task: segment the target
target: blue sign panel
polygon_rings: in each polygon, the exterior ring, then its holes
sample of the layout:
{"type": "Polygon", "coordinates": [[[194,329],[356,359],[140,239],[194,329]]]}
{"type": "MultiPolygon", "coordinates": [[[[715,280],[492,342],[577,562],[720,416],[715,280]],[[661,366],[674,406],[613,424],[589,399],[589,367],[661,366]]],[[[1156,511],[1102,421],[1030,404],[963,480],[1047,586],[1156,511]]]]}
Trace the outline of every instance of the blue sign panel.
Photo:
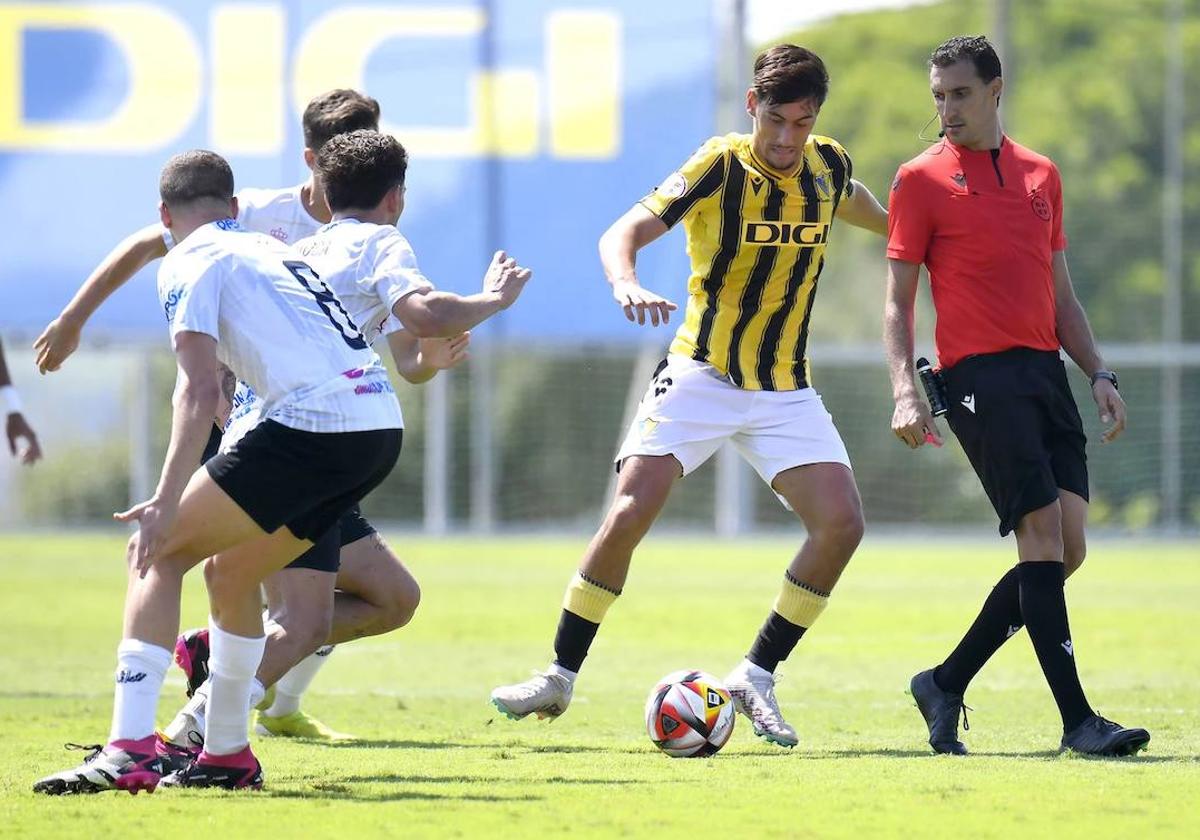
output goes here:
{"type": "MultiPolygon", "coordinates": [[[[612,301],[596,255],[596,241],[607,225],[674,169],[713,131],[715,100],[714,26],[708,4],[685,0],[424,0],[420,2],[195,2],[148,0],[141,2],[0,2],[0,199],[8,213],[0,272],[0,327],[34,331],[56,315],[97,262],[124,236],[157,219],[157,172],[170,154],[190,148],[213,148],[231,160],[239,186],[287,187],[307,179],[299,114],[310,97],[334,87],[356,87],[380,100],[385,125],[410,151],[407,205],[399,226],[412,242],[425,273],[442,289],[475,291],[492,252],[503,247],[536,272],[524,298],[491,328],[507,336],[574,340],[636,336],[612,301]]],[[[151,267],[115,296],[93,320],[94,331],[162,333],[151,267]]],[[[638,267],[645,284],[682,302],[688,267],[677,233],[647,250],[638,267]]]]}

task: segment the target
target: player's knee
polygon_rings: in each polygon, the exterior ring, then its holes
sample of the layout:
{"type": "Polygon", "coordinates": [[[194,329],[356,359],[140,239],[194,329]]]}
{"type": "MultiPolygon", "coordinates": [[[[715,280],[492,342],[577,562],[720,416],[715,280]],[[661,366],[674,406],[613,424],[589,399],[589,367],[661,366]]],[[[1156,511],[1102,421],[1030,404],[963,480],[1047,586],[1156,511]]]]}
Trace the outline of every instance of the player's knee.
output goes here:
{"type": "Polygon", "coordinates": [[[812,535],[823,542],[837,547],[848,556],[859,546],[865,531],[865,520],[860,506],[856,504],[847,504],[837,508],[834,512],[825,517],[824,521],[812,528],[812,535]]]}
{"type": "Polygon", "coordinates": [[[1082,543],[1078,544],[1065,544],[1063,552],[1064,574],[1068,578],[1082,566],[1086,557],[1086,546],[1082,543]]]}
{"type": "Polygon", "coordinates": [[[257,582],[244,577],[241,569],[235,563],[221,562],[216,556],[205,560],[203,564],[203,571],[205,582],[211,601],[215,604],[235,602],[257,587],[257,582]]]}
{"type": "Polygon", "coordinates": [[[637,539],[648,530],[656,515],[657,511],[653,504],[648,503],[643,497],[630,493],[625,493],[618,496],[614,501],[607,517],[607,532],[613,536],[625,539],[637,539]]]}
{"type": "Polygon", "coordinates": [[[380,606],[379,633],[385,633],[402,627],[408,624],[414,616],[421,599],[421,592],[418,582],[407,574],[394,581],[387,591],[380,606]]]}

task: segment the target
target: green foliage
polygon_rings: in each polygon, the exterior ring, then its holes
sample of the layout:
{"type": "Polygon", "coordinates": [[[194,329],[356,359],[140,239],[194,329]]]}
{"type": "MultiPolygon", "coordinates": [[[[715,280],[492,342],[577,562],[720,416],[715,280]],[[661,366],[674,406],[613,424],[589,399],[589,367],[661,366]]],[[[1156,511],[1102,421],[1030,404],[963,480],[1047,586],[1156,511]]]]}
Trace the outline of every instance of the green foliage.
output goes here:
{"type": "MultiPolygon", "coordinates": [[[[1163,0],[1011,0],[1013,55],[1006,57],[1005,124],[1013,139],[1053,158],[1063,174],[1069,254],[1076,288],[1100,338],[1105,341],[1152,341],[1161,338],[1163,275],[1161,253],[1166,29],[1163,0]]],[[[853,155],[856,175],[883,200],[897,166],[925,148],[915,135],[935,112],[928,88],[926,59],[936,44],[953,35],[987,32],[992,4],[983,0],[954,0],[931,5],[839,17],[779,40],[794,40],[819,52],[829,68],[832,88],[817,129],[840,139],[853,155]]],[[[870,339],[877,335],[881,296],[862,292],[882,288],[883,256],[878,239],[855,237],[833,245],[816,311],[825,335],[870,339]],[[869,257],[851,256],[851,251],[866,251],[869,257]]],[[[1193,174],[1200,168],[1200,120],[1192,103],[1185,108],[1185,232],[1200,224],[1200,186],[1193,174]]],[[[1200,243],[1185,235],[1185,339],[1200,339],[1200,243]]],[[[1185,0],[1185,89],[1200,90],[1200,0],[1185,0]]],[[[936,135],[936,121],[925,134],[936,135]]]]}

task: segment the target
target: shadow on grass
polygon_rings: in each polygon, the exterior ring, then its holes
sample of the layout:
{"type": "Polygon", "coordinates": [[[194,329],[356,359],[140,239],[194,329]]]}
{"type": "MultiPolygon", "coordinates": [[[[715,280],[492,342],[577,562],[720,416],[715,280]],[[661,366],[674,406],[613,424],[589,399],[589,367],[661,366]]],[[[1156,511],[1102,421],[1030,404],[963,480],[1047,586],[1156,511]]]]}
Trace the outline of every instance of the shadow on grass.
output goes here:
{"type": "Polygon", "coordinates": [[[335,783],[320,783],[307,790],[295,789],[269,789],[263,793],[273,798],[308,799],[326,799],[363,802],[413,801],[451,801],[493,803],[514,802],[535,802],[542,801],[543,797],[527,794],[518,795],[482,794],[463,793],[459,794],[448,794],[421,791],[403,790],[381,792],[366,790],[357,790],[350,785],[335,783]]]}

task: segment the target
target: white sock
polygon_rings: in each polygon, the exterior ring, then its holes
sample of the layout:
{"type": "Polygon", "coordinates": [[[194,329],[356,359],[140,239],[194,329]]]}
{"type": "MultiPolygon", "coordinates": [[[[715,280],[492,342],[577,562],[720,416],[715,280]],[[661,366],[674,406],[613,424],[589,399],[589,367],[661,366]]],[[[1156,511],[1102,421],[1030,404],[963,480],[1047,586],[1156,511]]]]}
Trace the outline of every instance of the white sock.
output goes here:
{"type": "Polygon", "coordinates": [[[242,637],[223,631],[210,616],[209,624],[210,666],[210,684],[205,737],[205,752],[215,755],[234,754],[248,745],[247,733],[252,686],[265,649],[266,636],[253,638],[242,637]]]}
{"type": "Polygon", "coordinates": [[[249,699],[249,710],[253,710],[265,697],[266,689],[257,677],[252,680],[249,699]]]}
{"type": "Polygon", "coordinates": [[[172,659],[172,653],[164,648],[134,639],[125,639],[118,645],[118,661],[115,677],[114,706],[109,741],[146,738],[154,733],[156,712],[163,679],[172,659]]]}
{"type": "Polygon", "coordinates": [[[307,690],[311,683],[334,649],[332,645],[322,647],[289,670],[275,685],[276,694],[273,704],[265,713],[268,717],[283,717],[299,710],[301,697],[307,690]]]}
{"type": "Polygon", "coordinates": [[[547,670],[547,673],[559,675],[565,677],[569,682],[573,684],[578,676],[578,672],[571,671],[555,663],[551,663],[547,670]]]}
{"type": "Polygon", "coordinates": [[[773,673],[747,659],[743,659],[734,669],[732,673],[749,677],[763,678],[770,677],[773,673]]]}
{"type": "Polygon", "coordinates": [[[203,739],[206,723],[206,714],[210,681],[206,680],[193,694],[172,720],[162,731],[167,741],[178,746],[193,748],[195,745],[189,735],[195,728],[203,739]]]}

